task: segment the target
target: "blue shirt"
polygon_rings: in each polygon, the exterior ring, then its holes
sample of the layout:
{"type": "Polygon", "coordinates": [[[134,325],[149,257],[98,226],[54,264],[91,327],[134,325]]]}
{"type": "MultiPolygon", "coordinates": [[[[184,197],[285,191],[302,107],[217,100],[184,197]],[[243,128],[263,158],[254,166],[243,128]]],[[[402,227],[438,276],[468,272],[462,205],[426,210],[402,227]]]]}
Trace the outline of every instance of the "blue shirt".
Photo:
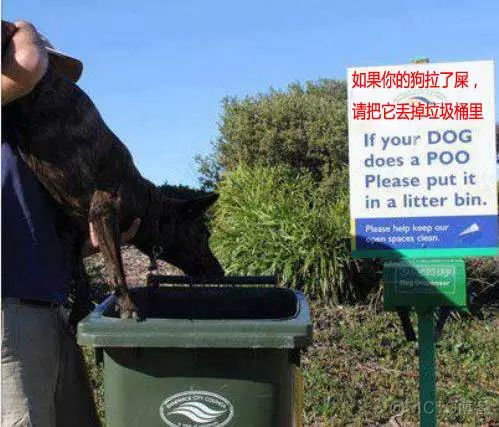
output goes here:
{"type": "Polygon", "coordinates": [[[2,232],[2,264],[1,268],[2,288],[2,297],[15,297],[62,303],[66,302],[69,289],[70,274],[68,254],[56,230],[57,208],[47,192],[37,180],[33,173],[22,159],[17,148],[4,128],[1,147],[2,167],[2,204],[1,208],[2,232]]]}

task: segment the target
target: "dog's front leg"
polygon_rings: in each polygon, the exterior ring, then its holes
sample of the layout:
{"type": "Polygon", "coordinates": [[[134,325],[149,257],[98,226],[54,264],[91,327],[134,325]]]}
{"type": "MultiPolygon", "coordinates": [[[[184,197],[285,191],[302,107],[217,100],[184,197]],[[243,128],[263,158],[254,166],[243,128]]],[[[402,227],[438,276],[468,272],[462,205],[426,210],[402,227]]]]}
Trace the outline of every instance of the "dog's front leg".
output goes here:
{"type": "Polygon", "coordinates": [[[131,299],[129,291],[126,282],[121,253],[118,208],[118,197],[107,192],[98,190],[94,192],[90,205],[89,220],[93,228],[99,248],[103,254],[108,270],[113,274],[113,283],[118,300],[121,318],[137,318],[137,310],[131,299]]]}

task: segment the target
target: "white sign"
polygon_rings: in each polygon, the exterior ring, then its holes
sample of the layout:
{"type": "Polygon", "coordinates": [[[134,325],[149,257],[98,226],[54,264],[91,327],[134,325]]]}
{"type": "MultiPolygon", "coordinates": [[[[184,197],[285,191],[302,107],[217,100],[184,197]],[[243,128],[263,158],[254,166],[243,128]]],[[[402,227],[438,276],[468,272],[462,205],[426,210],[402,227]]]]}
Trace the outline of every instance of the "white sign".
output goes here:
{"type": "Polygon", "coordinates": [[[472,62],[415,64],[381,67],[352,68],[348,69],[348,106],[350,169],[350,196],[353,248],[353,255],[365,257],[435,257],[477,255],[497,255],[497,206],[494,92],[494,61],[472,62]]]}

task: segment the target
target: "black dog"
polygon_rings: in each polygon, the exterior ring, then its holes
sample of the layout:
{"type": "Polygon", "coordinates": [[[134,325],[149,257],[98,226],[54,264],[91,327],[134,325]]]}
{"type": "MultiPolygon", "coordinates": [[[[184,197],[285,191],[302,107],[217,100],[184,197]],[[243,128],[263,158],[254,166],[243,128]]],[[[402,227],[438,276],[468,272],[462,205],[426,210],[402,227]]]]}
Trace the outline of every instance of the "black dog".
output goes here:
{"type": "MultiPolygon", "coordinates": [[[[74,261],[74,274],[81,279],[81,246],[88,237],[89,221],[93,227],[107,266],[112,275],[122,318],[136,317],[136,309],[129,295],[123,267],[120,246],[120,230],[126,230],[135,218],[141,218],[140,228],[131,243],[152,258],[156,247],[162,248],[159,258],[169,262],[183,270],[186,274],[200,276],[223,276],[223,270],[208,246],[209,233],[203,219],[205,211],[218,197],[214,194],[187,201],[172,199],[163,194],[161,190],[140,175],[127,148],[106,125],[89,97],[75,84],[60,73],[53,65],[49,65],[47,72],[31,93],[3,107],[3,118],[9,121],[23,159],[62,209],[64,216],[62,224],[74,261]]],[[[81,290],[77,299],[85,296],[85,291],[81,290]]]]}

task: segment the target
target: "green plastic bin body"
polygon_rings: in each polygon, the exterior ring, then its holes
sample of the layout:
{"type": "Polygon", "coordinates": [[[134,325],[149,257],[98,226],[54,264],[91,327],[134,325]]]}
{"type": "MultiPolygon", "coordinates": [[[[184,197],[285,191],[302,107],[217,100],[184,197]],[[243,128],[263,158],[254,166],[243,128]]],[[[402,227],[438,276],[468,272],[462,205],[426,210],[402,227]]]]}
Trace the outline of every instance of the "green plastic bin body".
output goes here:
{"type": "Polygon", "coordinates": [[[271,427],[300,425],[301,414],[299,360],[300,349],[306,348],[311,341],[312,327],[308,306],[302,293],[280,288],[204,288],[198,289],[162,287],[155,291],[145,288],[135,290],[134,301],[150,315],[143,321],[117,319],[114,308],[116,298],[110,297],[78,325],[78,343],[90,346],[103,353],[106,423],[108,427],[155,426],[234,426],[271,427]]]}

